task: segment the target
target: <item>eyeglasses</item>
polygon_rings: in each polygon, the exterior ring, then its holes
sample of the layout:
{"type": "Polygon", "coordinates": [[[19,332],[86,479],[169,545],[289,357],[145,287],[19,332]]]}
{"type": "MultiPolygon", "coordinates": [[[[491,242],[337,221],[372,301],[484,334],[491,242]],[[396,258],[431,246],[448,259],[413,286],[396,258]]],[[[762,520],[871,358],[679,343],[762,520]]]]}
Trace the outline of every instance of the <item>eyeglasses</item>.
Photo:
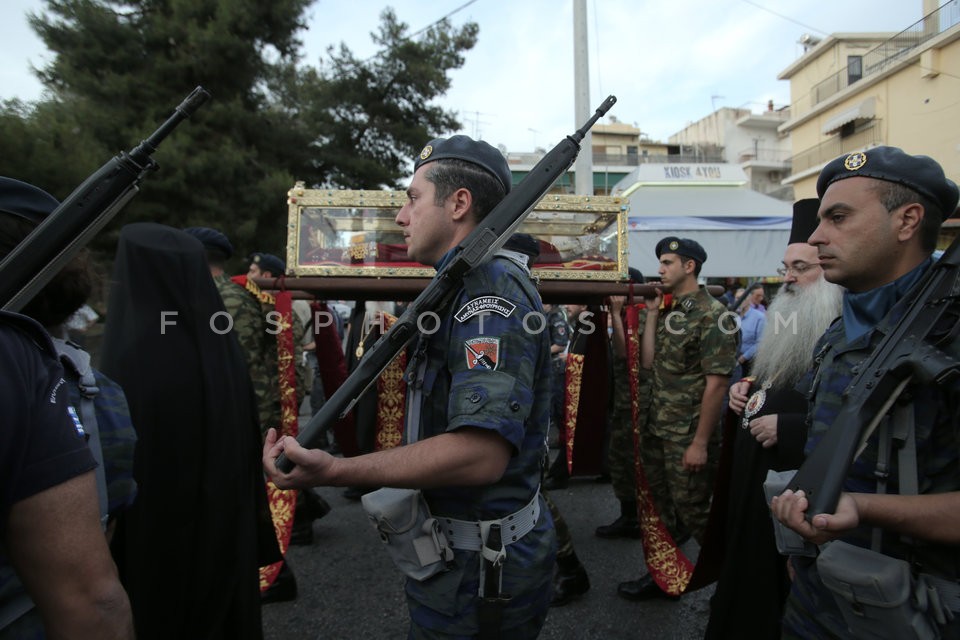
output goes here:
{"type": "Polygon", "coordinates": [[[819,265],[820,263],[809,263],[797,262],[793,266],[785,267],[781,267],[776,270],[776,272],[780,277],[784,277],[790,273],[798,277],[812,268],[819,265]]]}

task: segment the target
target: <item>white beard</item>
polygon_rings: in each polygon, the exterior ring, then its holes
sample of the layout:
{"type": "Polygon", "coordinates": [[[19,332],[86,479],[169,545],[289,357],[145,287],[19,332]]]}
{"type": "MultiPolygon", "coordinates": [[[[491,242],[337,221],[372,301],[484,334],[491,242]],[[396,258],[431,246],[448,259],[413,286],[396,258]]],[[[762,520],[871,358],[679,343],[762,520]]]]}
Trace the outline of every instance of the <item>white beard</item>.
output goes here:
{"type": "Polygon", "coordinates": [[[766,326],[757,349],[752,373],[758,381],[779,388],[794,386],[812,365],[813,351],[817,341],[833,321],[841,314],[843,288],[828,282],[821,276],[816,283],[805,287],[783,284],[768,309],[766,326]]]}

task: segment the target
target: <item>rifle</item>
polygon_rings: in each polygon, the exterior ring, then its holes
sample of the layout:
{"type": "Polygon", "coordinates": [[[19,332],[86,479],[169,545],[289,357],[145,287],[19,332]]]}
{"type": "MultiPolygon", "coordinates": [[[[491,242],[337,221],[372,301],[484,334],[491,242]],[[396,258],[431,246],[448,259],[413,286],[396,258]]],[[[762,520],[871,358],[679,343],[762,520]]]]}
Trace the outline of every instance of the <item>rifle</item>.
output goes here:
{"type": "MultiPolygon", "coordinates": [[[[611,95],[600,106],[585,124],[571,136],[567,136],[544,156],[527,175],[481,222],[455,249],[456,254],[415,299],[374,346],[360,361],[355,369],[300,432],[297,441],[306,448],[314,448],[325,427],[346,415],[361,395],[418,332],[417,322],[423,313],[441,311],[456,292],[466,272],[484,262],[498,250],[552,185],[573,163],[580,150],[579,144],[596,121],[612,107],[617,98],[611,95]]],[[[275,461],[281,472],[289,473],[295,465],[282,453],[275,461]]]]}
{"type": "Polygon", "coordinates": [[[0,303],[5,311],[19,311],[90,241],[139,190],[139,184],[148,172],[156,170],[158,166],[151,156],[158,146],[180,122],[192,115],[211,95],[199,85],[175,110],[174,114],[151,135],[129,152],[121,152],[103,165],[78,187],[0,263],[0,303]]]}
{"type": "Polygon", "coordinates": [[[864,361],[855,370],[855,374],[843,394],[843,405],[835,421],[787,485],[787,489],[804,491],[810,504],[805,515],[808,521],[818,514],[835,512],[849,467],[865,447],[869,437],[909,383],[916,381],[925,386],[945,384],[960,372],[960,363],[940,349],[955,338],[960,328],[960,237],[957,237],[941,257],[905,297],[906,308],[901,318],[864,361]]]}

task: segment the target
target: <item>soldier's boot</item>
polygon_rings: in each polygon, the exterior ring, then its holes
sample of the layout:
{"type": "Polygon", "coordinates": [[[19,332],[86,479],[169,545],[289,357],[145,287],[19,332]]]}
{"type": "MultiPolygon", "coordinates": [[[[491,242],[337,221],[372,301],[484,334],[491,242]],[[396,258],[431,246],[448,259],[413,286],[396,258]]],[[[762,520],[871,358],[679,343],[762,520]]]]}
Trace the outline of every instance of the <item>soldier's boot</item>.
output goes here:
{"type": "Polygon", "coordinates": [[[567,466],[565,451],[561,448],[550,467],[542,484],[543,488],[547,490],[555,490],[568,488],[569,480],[569,474],[567,466]]]}
{"type": "Polygon", "coordinates": [[[637,513],[637,501],[620,501],[621,514],[613,523],[597,527],[595,532],[596,536],[603,538],[632,538],[637,539],[641,537],[641,533],[637,513]]]}
{"type": "Polygon", "coordinates": [[[550,606],[563,606],[587,592],[591,586],[585,568],[579,560],[574,551],[564,556],[557,556],[557,570],[554,577],[554,594],[550,606]]]}

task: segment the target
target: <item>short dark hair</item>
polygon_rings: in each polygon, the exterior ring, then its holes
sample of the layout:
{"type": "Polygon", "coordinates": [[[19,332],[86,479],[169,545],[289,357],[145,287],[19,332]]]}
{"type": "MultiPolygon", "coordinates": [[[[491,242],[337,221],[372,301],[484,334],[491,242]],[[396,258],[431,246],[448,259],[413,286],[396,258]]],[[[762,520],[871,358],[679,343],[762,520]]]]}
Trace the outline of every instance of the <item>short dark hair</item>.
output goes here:
{"type": "Polygon", "coordinates": [[[874,192],[881,203],[888,212],[892,212],[902,206],[913,203],[919,203],[924,209],[925,214],[920,226],[919,233],[922,249],[931,253],[935,250],[943,218],[943,213],[938,205],[928,198],[902,184],[875,179],[873,188],[874,192]]]}
{"type": "Polygon", "coordinates": [[[457,189],[466,188],[473,196],[473,214],[476,222],[480,222],[505,197],[505,190],[497,178],[474,163],[453,159],[442,159],[431,162],[425,174],[425,178],[435,185],[435,205],[442,205],[457,189]]]}
{"type": "MultiPolygon", "coordinates": [[[[91,258],[88,249],[82,249],[74,258],[63,267],[38,294],[24,306],[22,313],[34,319],[45,327],[55,327],[63,323],[86,302],[93,290],[94,276],[91,258]]],[[[0,212],[0,259],[6,257],[36,226],[34,222],[0,212]]]]}

